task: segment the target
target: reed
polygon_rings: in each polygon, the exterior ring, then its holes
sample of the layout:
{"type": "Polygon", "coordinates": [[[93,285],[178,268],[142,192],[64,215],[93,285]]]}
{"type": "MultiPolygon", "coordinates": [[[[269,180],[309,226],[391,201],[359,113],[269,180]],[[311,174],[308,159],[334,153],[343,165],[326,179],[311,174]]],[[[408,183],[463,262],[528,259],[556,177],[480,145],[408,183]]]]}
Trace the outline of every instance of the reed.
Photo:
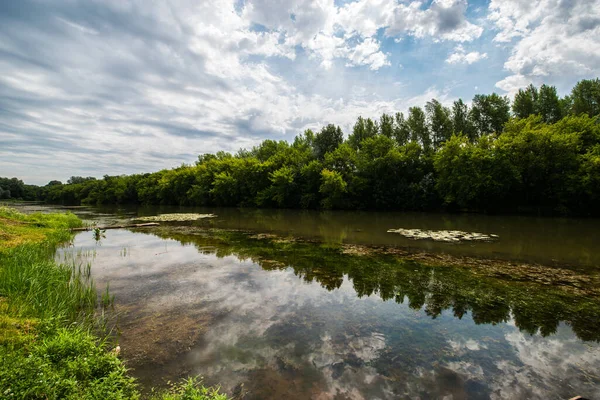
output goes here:
{"type": "MultiPolygon", "coordinates": [[[[107,330],[107,309],[113,308],[114,300],[108,285],[99,300],[92,278],[91,267],[82,253],[63,257],[63,263],[56,263],[54,256],[58,245],[72,240],[71,228],[81,226],[81,221],[72,214],[41,214],[25,215],[5,207],[0,208],[0,398],[51,399],[139,399],[141,396],[134,379],[129,376],[126,368],[119,358],[119,346],[111,350],[110,334],[107,330]]],[[[161,399],[225,399],[216,390],[203,387],[193,379],[160,394],[161,399]]]]}
{"type": "Polygon", "coordinates": [[[17,247],[3,257],[0,272],[0,294],[7,299],[10,312],[20,317],[45,319],[50,317],[64,323],[77,322],[92,314],[96,306],[96,291],[91,276],[90,266],[77,265],[73,260],[71,264],[57,264],[53,259],[55,246],[45,244],[28,244],[17,247]]]}

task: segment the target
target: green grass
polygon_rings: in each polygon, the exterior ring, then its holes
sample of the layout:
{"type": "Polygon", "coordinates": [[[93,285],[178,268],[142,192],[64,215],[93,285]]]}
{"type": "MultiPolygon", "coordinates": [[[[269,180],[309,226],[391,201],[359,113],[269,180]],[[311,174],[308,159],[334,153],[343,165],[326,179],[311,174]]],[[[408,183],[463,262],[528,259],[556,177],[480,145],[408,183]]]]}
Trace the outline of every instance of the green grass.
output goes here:
{"type": "Polygon", "coordinates": [[[1,396],[8,398],[42,399],[136,399],[140,397],[133,379],[127,376],[127,370],[115,354],[106,351],[103,345],[95,336],[79,327],[62,327],[50,326],[48,331],[38,331],[35,339],[19,347],[3,346],[1,353],[4,364],[0,368],[0,386],[2,390],[1,396]]]}
{"type": "Polygon", "coordinates": [[[227,400],[227,397],[219,392],[218,388],[203,387],[201,382],[194,378],[191,378],[184,380],[180,383],[175,384],[168,390],[157,393],[150,399],[155,400],[227,400]]]}
{"type": "Polygon", "coordinates": [[[68,228],[81,226],[81,221],[74,215],[70,213],[62,214],[43,214],[39,213],[28,215],[23,214],[13,209],[5,207],[0,207],[0,257],[4,254],[23,244],[33,243],[37,246],[47,248],[52,251],[58,243],[65,242],[71,238],[68,228]]]}
{"type": "MultiPolygon", "coordinates": [[[[54,261],[56,246],[72,239],[69,228],[81,226],[81,221],[72,214],[39,214],[25,215],[8,208],[0,207],[0,399],[137,399],[141,396],[134,379],[128,376],[126,367],[104,337],[98,337],[100,320],[96,311],[111,304],[112,299],[108,293],[104,294],[100,302],[91,278],[90,266],[59,264],[54,261]]],[[[174,386],[171,390],[156,395],[155,399],[226,399],[216,389],[206,388],[193,379],[174,386]]]]}

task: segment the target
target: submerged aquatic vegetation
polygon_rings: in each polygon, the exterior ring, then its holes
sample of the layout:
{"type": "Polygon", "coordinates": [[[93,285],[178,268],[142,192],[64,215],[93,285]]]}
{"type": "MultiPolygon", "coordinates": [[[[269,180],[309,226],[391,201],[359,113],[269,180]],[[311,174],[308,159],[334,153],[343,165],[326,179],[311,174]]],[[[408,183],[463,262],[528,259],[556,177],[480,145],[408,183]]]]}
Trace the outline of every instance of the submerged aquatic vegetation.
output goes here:
{"type": "Polygon", "coordinates": [[[400,228],[398,229],[389,229],[387,233],[396,233],[411,239],[427,239],[437,241],[459,243],[457,242],[470,241],[492,241],[498,238],[498,235],[492,234],[487,234],[475,232],[467,232],[455,230],[443,230],[435,231],[431,230],[407,229],[400,228]]]}
{"type": "Polygon", "coordinates": [[[514,320],[517,327],[526,332],[547,335],[554,333],[561,322],[567,323],[581,340],[600,341],[600,278],[598,273],[587,274],[565,268],[554,268],[541,265],[423,253],[412,253],[405,249],[347,245],[335,245],[268,234],[263,235],[250,232],[182,227],[164,226],[145,233],[152,233],[164,238],[175,239],[184,244],[193,243],[201,253],[215,253],[219,257],[234,255],[241,259],[250,259],[266,270],[293,269],[295,274],[308,282],[318,281],[326,290],[337,290],[347,276],[359,297],[376,294],[384,301],[408,302],[411,308],[422,309],[434,319],[447,309],[452,309],[456,318],[470,313],[476,323],[500,323],[514,320]]]}
{"type": "Polygon", "coordinates": [[[170,222],[174,222],[193,221],[201,219],[212,218],[218,217],[217,215],[211,214],[185,213],[172,213],[168,214],[160,214],[155,216],[137,217],[133,219],[143,221],[170,222]]]}
{"type": "MultiPolygon", "coordinates": [[[[98,328],[102,321],[96,316],[97,294],[91,278],[91,266],[78,264],[57,264],[53,258],[57,245],[71,239],[69,228],[81,226],[81,221],[72,214],[40,214],[26,215],[7,208],[0,208],[0,353],[0,398],[52,399],[136,399],[141,397],[137,385],[116,353],[108,351],[107,337],[98,337],[98,328]]],[[[163,396],[169,399],[223,399],[216,391],[196,385],[197,391],[178,389],[163,396]]],[[[102,298],[102,307],[109,307],[114,300],[107,289],[102,298]]]]}

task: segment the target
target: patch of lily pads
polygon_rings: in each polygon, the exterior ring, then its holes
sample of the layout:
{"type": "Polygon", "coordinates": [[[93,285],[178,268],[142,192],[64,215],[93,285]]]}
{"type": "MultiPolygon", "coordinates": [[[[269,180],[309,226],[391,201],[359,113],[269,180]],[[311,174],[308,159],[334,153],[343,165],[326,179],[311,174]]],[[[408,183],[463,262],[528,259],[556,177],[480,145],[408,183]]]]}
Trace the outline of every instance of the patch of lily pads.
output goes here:
{"type": "Polygon", "coordinates": [[[171,213],[167,214],[161,214],[154,216],[138,217],[134,219],[142,221],[159,222],[171,222],[194,221],[209,218],[214,218],[218,216],[214,214],[183,213],[171,213]]]}
{"type": "Polygon", "coordinates": [[[390,229],[386,232],[399,234],[410,239],[419,240],[430,240],[443,242],[456,243],[468,241],[479,241],[488,242],[497,240],[499,236],[495,234],[487,234],[475,232],[467,232],[456,230],[442,230],[436,231],[432,230],[408,229],[398,228],[400,229],[390,229]]]}

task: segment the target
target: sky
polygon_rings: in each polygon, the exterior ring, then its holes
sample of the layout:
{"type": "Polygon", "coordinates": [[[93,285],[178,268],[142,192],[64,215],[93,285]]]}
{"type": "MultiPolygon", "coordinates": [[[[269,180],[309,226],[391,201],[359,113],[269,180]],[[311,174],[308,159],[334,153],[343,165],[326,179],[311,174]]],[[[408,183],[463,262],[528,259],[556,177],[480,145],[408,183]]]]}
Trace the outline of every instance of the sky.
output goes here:
{"type": "Polygon", "coordinates": [[[17,177],[31,184],[44,184],[53,179],[65,181],[71,176],[97,176],[150,172],[194,162],[199,154],[250,148],[265,139],[290,140],[308,128],[315,130],[328,123],[339,124],[347,136],[358,116],[378,118],[383,112],[403,111],[437,97],[445,105],[461,97],[468,103],[476,93],[497,93],[510,96],[529,83],[555,85],[562,96],[579,80],[600,77],[600,0],[431,0],[427,1],[375,0],[21,0],[0,2],[0,176],[17,177]]]}

